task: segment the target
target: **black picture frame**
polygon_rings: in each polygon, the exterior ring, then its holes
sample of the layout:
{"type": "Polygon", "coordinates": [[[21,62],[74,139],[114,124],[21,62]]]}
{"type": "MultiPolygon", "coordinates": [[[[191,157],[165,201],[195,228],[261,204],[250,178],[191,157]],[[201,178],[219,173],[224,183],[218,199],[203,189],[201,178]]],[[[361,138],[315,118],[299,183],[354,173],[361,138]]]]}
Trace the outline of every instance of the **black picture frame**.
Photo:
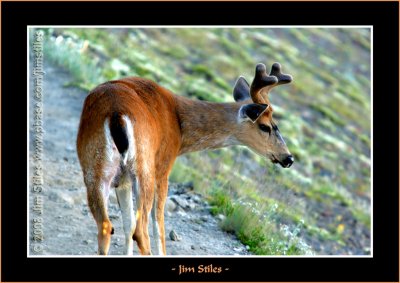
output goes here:
{"type": "Polygon", "coordinates": [[[2,167],[1,206],[2,222],[1,249],[2,253],[1,268],[1,281],[163,281],[384,281],[399,282],[399,177],[399,79],[399,2],[96,2],[1,2],[2,20],[1,30],[2,44],[2,75],[1,104],[2,138],[1,145],[2,167]],[[26,106],[23,102],[26,97],[26,33],[28,25],[76,25],[82,25],[280,25],[372,25],[374,56],[373,62],[374,110],[374,152],[373,169],[374,179],[373,258],[238,258],[129,258],[26,258],[27,237],[25,224],[27,215],[26,206],[26,106]],[[170,268],[184,263],[188,265],[212,264],[230,269],[222,274],[188,274],[180,276],[170,268]]]}

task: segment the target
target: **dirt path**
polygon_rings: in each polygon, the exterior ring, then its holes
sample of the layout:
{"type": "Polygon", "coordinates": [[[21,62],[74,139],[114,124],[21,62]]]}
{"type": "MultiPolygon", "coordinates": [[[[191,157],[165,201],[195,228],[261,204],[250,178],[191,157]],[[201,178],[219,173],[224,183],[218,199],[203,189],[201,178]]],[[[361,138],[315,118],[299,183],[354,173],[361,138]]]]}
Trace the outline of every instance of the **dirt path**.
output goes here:
{"type": "MultiPolygon", "coordinates": [[[[69,74],[53,66],[47,65],[45,69],[44,88],[43,122],[45,131],[44,140],[43,166],[44,170],[44,209],[43,218],[44,246],[43,255],[95,255],[97,251],[97,229],[93,218],[88,209],[86,198],[86,192],[75,148],[75,143],[81,110],[86,93],[75,87],[63,87],[72,80],[69,74]]],[[[245,247],[234,236],[221,231],[218,225],[218,220],[211,215],[207,203],[198,195],[192,191],[189,184],[170,184],[166,215],[167,254],[172,255],[243,255],[248,254],[245,247]],[[181,240],[177,241],[171,240],[169,235],[173,229],[181,240]]],[[[110,255],[123,255],[124,240],[121,217],[114,191],[112,191],[110,199],[109,214],[115,229],[110,250],[110,255]]],[[[30,144],[30,165],[32,169],[32,154],[33,144],[31,139],[30,144]]],[[[32,112],[29,123],[32,124],[32,112]]],[[[134,253],[138,254],[136,245],[134,253]]],[[[32,203],[32,193],[29,199],[32,203]]]]}

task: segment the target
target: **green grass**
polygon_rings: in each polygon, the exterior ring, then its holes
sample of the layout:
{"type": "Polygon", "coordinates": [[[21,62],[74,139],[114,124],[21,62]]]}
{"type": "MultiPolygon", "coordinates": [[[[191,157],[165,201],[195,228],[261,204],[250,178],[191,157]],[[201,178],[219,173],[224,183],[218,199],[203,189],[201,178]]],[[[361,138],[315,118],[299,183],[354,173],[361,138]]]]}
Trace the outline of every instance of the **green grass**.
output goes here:
{"type": "Polygon", "coordinates": [[[105,80],[101,73],[100,69],[98,66],[98,60],[94,60],[90,56],[86,56],[85,52],[81,52],[86,42],[83,40],[74,41],[70,40],[66,40],[62,37],[58,37],[56,38],[46,38],[46,41],[44,45],[44,52],[49,60],[66,69],[70,72],[74,79],[74,81],[69,84],[77,86],[85,90],[89,90],[93,88],[98,84],[105,80]]]}
{"type": "Polygon", "coordinates": [[[244,29],[213,28],[197,29],[78,29],[68,28],[64,29],[46,29],[46,40],[44,46],[45,58],[71,73],[73,81],[66,83],[88,90],[105,81],[130,75],[150,78],[179,95],[217,102],[232,101],[232,87],[238,76],[243,74],[251,83],[255,64],[261,62],[270,65],[277,60],[281,63],[284,71],[293,75],[294,83],[274,89],[270,96],[280,130],[296,160],[295,164],[288,170],[279,168],[248,150],[238,147],[195,153],[178,158],[170,177],[171,182],[193,182],[195,189],[209,199],[213,206],[213,213],[222,213],[227,217],[221,225],[224,229],[234,233],[257,254],[304,254],[313,252],[313,247],[307,248],[305,235],[316,238],[324,246],[334,247],[338,254],[346,253],[352,245],[348,238],[352,233],[350,225],[338,226],[343,223],[319,221],[319,208],[335,209],[357,221],[358,228],[369,229],[371,225],[369,208],[370,186],[370,152],[371,146],[370,123],[370,33],[368,29],[329,29],[317,28],[295,29],[264,29],[260,28],[244,29]],[[338,227],[346,227],[343,233],[338,233],[338,227]],[[258,212],[252,211],[255,206],[258,212]]]}
{"type": "Polygon", "coordinates": [[[251,252],[261,255],[301,255],[305,254],[309,255],[313,254],[311,248],[307,245],[297,236],[301,228],[301,224],[297,226],[294,231],[290,231],[287,225],[281,231],[277,231],[272,219],[277,206],[274,204],[270,207],[258,208],[256,203],[246,202],[247,203],[234,202],[229,194],[224,191],[216,188],[209,196],[213,214],[224,214],[226,217],[221,224],[222,229],[231,233],[235,233],[242,242],[249,246],[251,252]]]}

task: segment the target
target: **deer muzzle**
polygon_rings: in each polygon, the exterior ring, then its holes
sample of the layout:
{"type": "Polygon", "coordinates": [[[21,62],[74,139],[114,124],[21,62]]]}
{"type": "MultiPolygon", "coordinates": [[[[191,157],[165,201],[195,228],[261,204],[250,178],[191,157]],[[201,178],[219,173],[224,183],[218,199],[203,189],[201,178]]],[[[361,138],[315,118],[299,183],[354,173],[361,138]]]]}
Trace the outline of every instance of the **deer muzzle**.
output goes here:
{"type": "Polygon", "coordinates": [[[279,162],[282,167],[287,168],[291,167],[291,166],[294,162],[294,157],[291,155],[287,155],[289,156],[286,156],[283,160],[279,162]]]}

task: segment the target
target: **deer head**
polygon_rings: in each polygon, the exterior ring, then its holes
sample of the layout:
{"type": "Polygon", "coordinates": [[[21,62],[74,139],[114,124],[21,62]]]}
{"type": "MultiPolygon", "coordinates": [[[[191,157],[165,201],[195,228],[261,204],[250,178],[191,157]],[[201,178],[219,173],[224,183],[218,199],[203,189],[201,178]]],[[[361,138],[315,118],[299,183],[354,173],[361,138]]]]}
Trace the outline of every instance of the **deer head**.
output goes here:
{"type": "Polygon", "coordinates": [[[292,82],[292,76],[281,73],[281,65],[278,63],[274,63],[268,76],[265,65],[260,63],[256,67],[254,80],[250,86],[242,76],[238,79],[233,90],[233,94],[235,101],[242,104],[238,114],[239,132],[235,138],[241,143],[247,146],[259,154],[270,159],[274,163],[279,163],[282,167],[287,168],[293,164],[294,159],[289,151],[283,138],[280,133],[278,128],[273,119],[273,109],[270,104],[268,96],[272,88],[279,85],[292,82]]]}

